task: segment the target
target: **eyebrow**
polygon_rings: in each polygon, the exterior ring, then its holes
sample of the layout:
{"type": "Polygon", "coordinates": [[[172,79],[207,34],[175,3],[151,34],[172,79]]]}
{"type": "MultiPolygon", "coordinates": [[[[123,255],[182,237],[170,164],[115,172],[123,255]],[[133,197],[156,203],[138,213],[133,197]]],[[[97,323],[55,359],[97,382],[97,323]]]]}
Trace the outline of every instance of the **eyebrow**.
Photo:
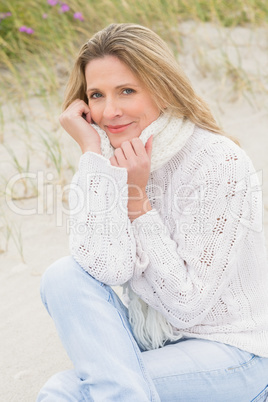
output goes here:
{"type": "MultiPolygon", "coordinates": [[[[132,87],[138,87],[140,86],[132,83],[127,83],[125,84],[121,84],[115,87],[115,89],[119,89],[125,87],[125,88],[132,87]]],[[[97,88],[88,88],[86,92],[86,93],[94,91],[99,91],[99,89],[97,88]]]]}

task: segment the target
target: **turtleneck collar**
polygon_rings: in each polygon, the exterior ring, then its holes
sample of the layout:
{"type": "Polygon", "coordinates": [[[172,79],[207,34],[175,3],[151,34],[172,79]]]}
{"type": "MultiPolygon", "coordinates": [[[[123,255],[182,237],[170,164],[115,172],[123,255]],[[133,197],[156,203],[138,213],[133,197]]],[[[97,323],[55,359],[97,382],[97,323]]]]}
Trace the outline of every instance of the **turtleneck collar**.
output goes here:
{"type": "MultiPolygon", "coordinates": [[[[167,113],[162,113],[159,117],[148,126],[141,132],[140,138],[145,145],[152,134],[153,136],[153,145],[151,161],[151,172],[157,170],[169,161],[184,145],[193,132],[195,125],[189,119],[174,117],[167,113]]],[[[108,159],[112,157],[115,149],[113,148],[105,131],[98,126],[94,124],[91,126],[99,133],[101,140],[101,147],[102,155],[108,159]]]]}

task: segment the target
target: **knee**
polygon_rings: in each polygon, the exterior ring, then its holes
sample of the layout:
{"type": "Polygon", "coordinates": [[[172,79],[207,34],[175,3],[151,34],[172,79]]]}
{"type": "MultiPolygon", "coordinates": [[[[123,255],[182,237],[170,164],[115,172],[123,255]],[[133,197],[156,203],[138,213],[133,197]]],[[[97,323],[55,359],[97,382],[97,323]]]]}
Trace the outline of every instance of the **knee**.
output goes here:
{"type": "Polygon", "coordinates": [[[44,304],[47,305],[47,298],[50,296],[57,295],[58,298],[61,293],[69,292],[73,287],[75,280],[75,276],[77,275],[77,271],[82,270],[78,263],[74,260],[72,256],[66,256],[57,260],[50,265],[46,270],[42,276],[41,280],[40,289],[41,297],[44,304]]]}
{"type": "Polygon", "coordinates": [[[76,376],[73,370],[67,370],[62,372],[61,372],[54,375],[47,381],[40,391],[37,398],[36,402],[44,402],[64,400],[67,401],[79,401],[81,396],[79,386],[79,380],[76,376]]]}

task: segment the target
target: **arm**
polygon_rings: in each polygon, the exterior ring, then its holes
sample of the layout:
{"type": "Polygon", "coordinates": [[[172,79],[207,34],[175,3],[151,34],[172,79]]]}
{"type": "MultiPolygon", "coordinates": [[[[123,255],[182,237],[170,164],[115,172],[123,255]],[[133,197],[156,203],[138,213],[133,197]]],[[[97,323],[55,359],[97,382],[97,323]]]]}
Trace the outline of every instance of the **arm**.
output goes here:
{"type": "Polygon", "coordinates": [[[241,245],[250,229],[254,229],[254,217],[250,209],[251,196],[249,182],[244,178],[249,178],[250,162],[241,151],[228,150],[210,147],[211,153],[206,155],[187,187],[192,189],[187,198],[179,197],[180,189],[176,184],[180,182],[176,172],[173,177],[172,186],[177,191],[173,193],[173,210],[172,214],[176,224],[176,233],[172,235],[158,212],[153,210],[133,221],[132,225],[136,239],[137,257],[134,273],[131,283],[133,290],[147,303],[163,314],[171,324],[178,328],[188,328],[201,323],[203,319],[219,299],[221,294],[236,271],[241,245]],[[245,213],[249,213],[247,226],[245,224],[245,213]],[[194,201],[198,193],[198,202],[194,201]]]}
{"type": "Polygon", "coordinates": [[[79,169],[73,179],[69,196],[70,218],[70,236],[69,241],[71,253],[77,262],[96,279],[108,285],[119,285],[124,283],[132,277],[136,250],[131,224],[128,218],[127,207],[128,198],[127,189],[127,173],[126,169],[111,166],[110,162],[102,156],[92,152],[86,152],[80,157],[79,169]]]}
{"type": "Polygon", "coordinates": [[[101,155],[100,137],[91,124],[91,114],[88,105],[80,99],[75,99],[60,116],[60,122],[63,127],[79,145],[83,154],[80,159],[79,168],[72,181],[69,197],[70,216],[69,223],[70,236],[69,241],[71,253],[77,262],[96,279],[110,285],[116,285],[124,283],[132,276],[135,257],[135,242],[127,212],[127,169],[112,167],[109,161],[101,155]]]}

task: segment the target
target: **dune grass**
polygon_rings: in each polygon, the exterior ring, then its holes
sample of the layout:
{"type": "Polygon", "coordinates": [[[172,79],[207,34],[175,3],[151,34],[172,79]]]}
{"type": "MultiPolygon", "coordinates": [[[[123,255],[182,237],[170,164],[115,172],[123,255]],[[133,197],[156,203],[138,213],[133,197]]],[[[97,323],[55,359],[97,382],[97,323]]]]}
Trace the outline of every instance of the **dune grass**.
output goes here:
{"type": "Polygon", "coordinates": [[[48,52],[55,52],[60,56],[74,51],[74,43],[82,36],[87,37],[112,22],[131,22],[143,24],[150,27],[163,34],[166,39],[174,40],[173,29],[180,20],[191,19],[206,22],[210,21],[218,23],[226,27],[249,24],[260,25],[268,22],[268,4],[266,0],[160,0],[66,0],[68,8],[63,9],[63,2],[51,0],[1,0],[0,13],[1,24],[0,28],[1,52],[0,63],[10,67],[9,61],[20,60],[26,61],[31,54],[41,54],[48,52]],[[30,28],[35,32],[29,33],[20,31],[22,27],[30,28]],[[74,18],[74,13],[82,13],[79,15],[74,18]]]}
{"type": "Polygon", "coordinates": [[[77,52],[79,45],[96,31],[113,22],[131,22],[141,24],[152,28],[173,46],[175,52],[179,47],[180,39],[179,34],[174,32],[180,21],[189,19],[206,22],[210,21],[226,27],[249,24],[259,26],[268,22],[268,2],[264,0],[238,0],[234,2],[230,0],[114,0],[66,0],[66,3],[54,0],[2,0],[0,8],[0,65],[2,72],[0,79],[0,84],[4,93],[10,97],[14,95],[23,99],[34,92],[41,96],[47,94],[55,93],[61,85],[58,77],[57,66],[60,61],[67,75],[73,57],[77,52]]]}
{"type": "MultiPolygon", "coordinates": [[[[205,22],[211,21],[219,23],[224,26],[234,26],[248,24],[260,25],[268,22],[268,4],[266,0],[165,0],[71,0],[67,1],[69,10],[62,8],[63,2],[55,1],[56,5],[52,6],[54,0],[2,0],[0,13],[12,13],[8,16],[1,15],[1,51],[13,59],[24,59],[30,53],[42,53],[47,50],[52,51],[56,50],[60,54],[73,50],[72,45],[77,39],[80,34],[87,36],[113,22],[133,22],[151,26],[157,25],[160,30],[164,30],[167,36],[171,34],[171,29],[179,21],[187,19],[193,19],[205,22]],[[34,30],[33,34],[28,34],[19,30],[23,25],[34,30]],[[82,13],[82,18],[74,18],[74,13],[82,13]]],[[[6,61],[1,57],[2,63],[6,61]]]]}

